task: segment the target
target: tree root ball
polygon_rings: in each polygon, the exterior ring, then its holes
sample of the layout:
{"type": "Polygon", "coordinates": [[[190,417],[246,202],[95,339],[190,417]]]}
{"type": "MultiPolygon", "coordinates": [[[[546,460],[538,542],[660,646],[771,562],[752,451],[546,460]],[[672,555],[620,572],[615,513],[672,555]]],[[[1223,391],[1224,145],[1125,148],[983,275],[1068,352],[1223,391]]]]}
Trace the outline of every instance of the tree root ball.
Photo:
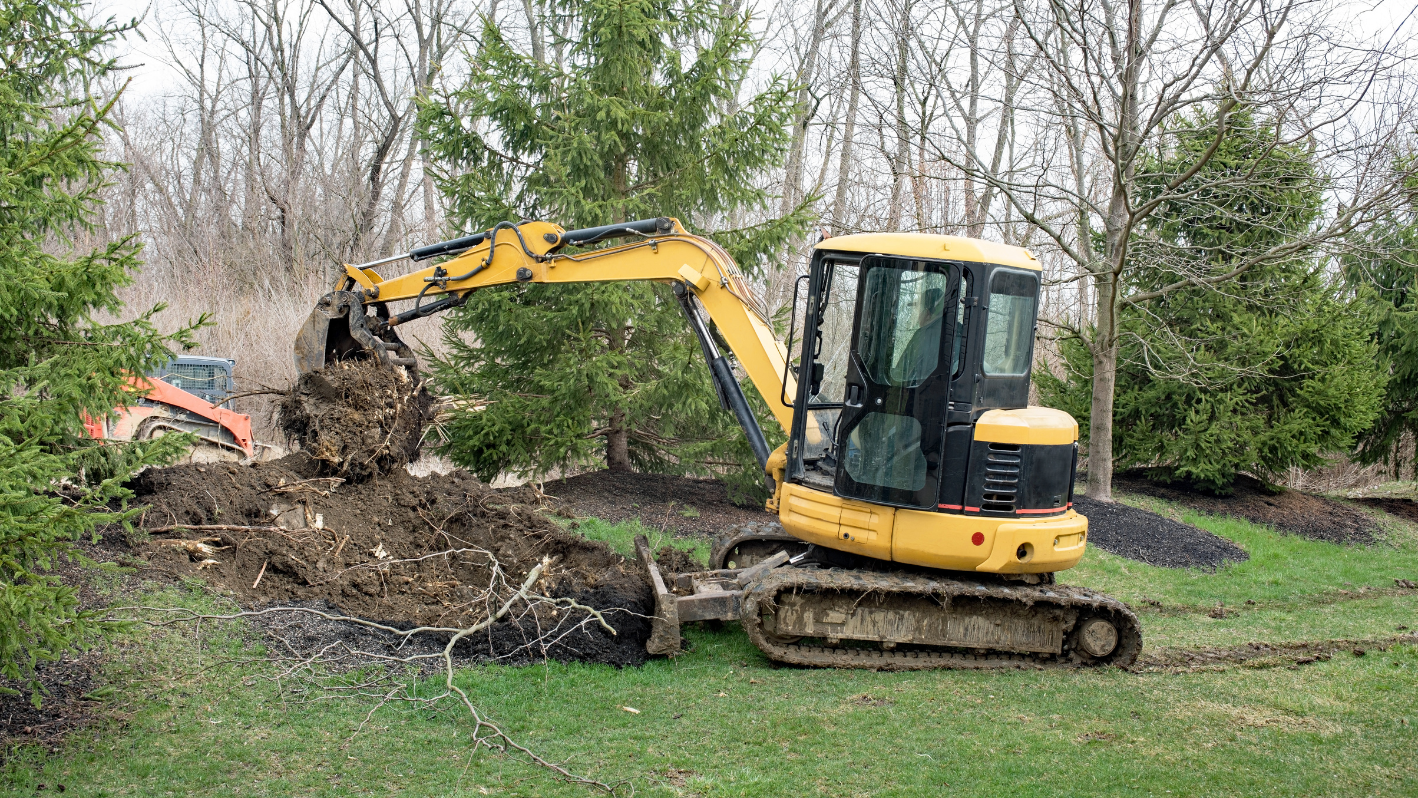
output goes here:
{"type": "Polygon", "coordinates": [[[374,360],[332,363],[320,371],[303,374],[283,398],[279,407],[280,426],[289,441],[319,463],[326,472],[356,482],[388,474],[418,458],[425,428],[433,419],[433,400],[421,381],[410,380],[401,370],[387,369],[374,360]]]}

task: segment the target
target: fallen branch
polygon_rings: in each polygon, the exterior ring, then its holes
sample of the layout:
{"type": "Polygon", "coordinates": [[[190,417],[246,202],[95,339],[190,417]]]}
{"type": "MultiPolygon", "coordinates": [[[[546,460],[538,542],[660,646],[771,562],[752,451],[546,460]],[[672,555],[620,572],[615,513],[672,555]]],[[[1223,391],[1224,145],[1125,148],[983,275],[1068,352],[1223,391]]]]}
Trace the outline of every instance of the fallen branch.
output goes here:
{"type": "MultiPolygon", "coordinates": [[[[359,660],[408,665],[436,661],[443,674],[443,689],[437,696],[421,697],[416,694],[416,679],[404,683],[388,672],[352,685],[320,684],[320,688],[329,698],[366,697],[376,702],[350,737],[357,736],[378,710],[394,701],[428,709],[450,697],[464,708],[474,721],[470,736],[473,745],[504,753],[512,751],[565,780],[616,795],[623,783],[610,784],[574,773],[564,766],[548,760],[513,739],[507,732],[484,716],[468,694],[454,683],[454,647],[462,640],[483,631],[507,616],[517,604],[575,610],[587,615],[574,629],[593,621],[613,635],[617,633],[600,611],[571,599],[541,595],[532,590],[550,564],[550,558],[543,558],[510,595],[504,591],[511,586],[496,559],[492,559],[493,577],[483,596],[490,611],[475,624],[464,626],[423,626],[403,630],[381,623],[307,607],[282,606],[223,614],[200,613],[189,609],[140,606],[110,608],[108,621],[139,623],[156,628],[191,622],[227,621],[288,613],[306,615],[377,631],[395,637],[400,648],[419,635],[449,635],[440,651],[398,656],[354,649],[342,642],[325,645],[313,654],[299,655],[290,640],[276,636],[294,656],[276,659],[288,663],[273,677],[259,677],[305,684],[319,673],[318,665],[338,660],[331,657],[340,649],[359,660]],[[497,593],[505,595],[492,611],[492,601],[497,593]],[[126,613],[136,617],[120,617],[126,613]]],[[[456,552],[441,552],[416,559],[448,555],[456,552]]],[[[253,588],[259,583],[266,569],[264,564],[253,588]]],[[[175,524],[176,528],[194,528],[175,524]]]]}

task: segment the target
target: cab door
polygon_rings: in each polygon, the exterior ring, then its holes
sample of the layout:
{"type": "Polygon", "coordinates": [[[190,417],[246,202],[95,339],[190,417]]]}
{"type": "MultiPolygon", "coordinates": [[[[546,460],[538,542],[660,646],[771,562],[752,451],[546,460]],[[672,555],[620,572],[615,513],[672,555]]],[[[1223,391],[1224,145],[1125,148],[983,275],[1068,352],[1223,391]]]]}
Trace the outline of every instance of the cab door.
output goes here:
{"type": "Polygon", "coordinates": [[[863,258],[860,271],[855,326],[835,450],[839,453],[834,489],[839,496],[900,507],[935,508],[939,490],[951,375],[951,354],[959,302],[959,267],[953,263],[873,255],[863,258]]]}

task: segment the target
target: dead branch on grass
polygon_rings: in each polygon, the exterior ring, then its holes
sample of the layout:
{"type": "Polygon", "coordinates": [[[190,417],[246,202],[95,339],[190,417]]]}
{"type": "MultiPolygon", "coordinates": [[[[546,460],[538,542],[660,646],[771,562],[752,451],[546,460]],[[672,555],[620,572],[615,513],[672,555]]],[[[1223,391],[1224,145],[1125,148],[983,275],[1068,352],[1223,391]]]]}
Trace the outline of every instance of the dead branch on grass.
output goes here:
{"type": "MultiPolygon", "coordinates": [[[[569,598],[544,595],[533,590],[550,565],[550,558],[543,558],[513,591],[499,562],[488,551],[474,550],[488,557],[493,571],[487,588],[465,606],[484,603],[487,611],[478,622],[464,626],[421,626],[406,630],[368,620],[306,607],[282,606],[223,614],[197,612],[186,608],[131,606],[110,608],[107,621],[137,623],[152,627],[170,627],[182,624],[268,618],[281,615],[314,617],[391,636],[401,650],[418,636],[448,636],[440,651],[393,654],[362,650],[342,640],[324,644],[312,652],[302,652],[299,646],[272,630],[271,634],[287,651],[268,658],[279,667],[275,674],[253,678],[269,680],[300,695],[316,694],[309,701],[349,698],[374,701],[346,744],[360,734],[379,710],[396,703],[416,709],[435,712],[450,701],[465,710],[474,723],[469,736],[474,748],[518,755],[568,781],[616,795],[624,782],[612,784],[579,775],[520,744],[481,711],[466,692],[454,683],[454,647],[461,641],[486,630],[509,615],[519,605],[536,619],[535,608],[547,607],[555,617],[565,610],[585,613],[585,617],[568,629],[543,630],[538,619],[538,639],[527,644],[548,647],[575,630],[593,622],[612,634],[618,634],[600,611],[569,598]],[[441,690],[431,696],[419,696],[418,666],[435,663],[442,676],[441,690]],[[353,679],[330,679],[333,665],[355,666],[353,679]],[[368,672],[367,666],[394,666],[368,672]]],[[[471,551],[465,549],[426,555],[433,558],[471,551]]]]}

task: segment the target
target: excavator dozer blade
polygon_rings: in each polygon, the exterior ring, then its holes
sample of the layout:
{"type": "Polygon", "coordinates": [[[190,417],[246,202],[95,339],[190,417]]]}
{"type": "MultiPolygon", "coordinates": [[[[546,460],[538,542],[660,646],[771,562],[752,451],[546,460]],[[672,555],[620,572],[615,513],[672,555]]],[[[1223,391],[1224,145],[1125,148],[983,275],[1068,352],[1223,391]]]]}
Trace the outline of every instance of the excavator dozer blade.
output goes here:
{"type": "Polygon", "coordinates": [[[411,350],[381,318],[367,316],[360,296],[354,292],[336,291],[322,297],[296,336],[293,348],[294,363],[298,373],[303,374],[319,370],[329,363],[344,360],[378,359],[387,368],[407,368],[412,376],[418,366],[411,350]]]}

